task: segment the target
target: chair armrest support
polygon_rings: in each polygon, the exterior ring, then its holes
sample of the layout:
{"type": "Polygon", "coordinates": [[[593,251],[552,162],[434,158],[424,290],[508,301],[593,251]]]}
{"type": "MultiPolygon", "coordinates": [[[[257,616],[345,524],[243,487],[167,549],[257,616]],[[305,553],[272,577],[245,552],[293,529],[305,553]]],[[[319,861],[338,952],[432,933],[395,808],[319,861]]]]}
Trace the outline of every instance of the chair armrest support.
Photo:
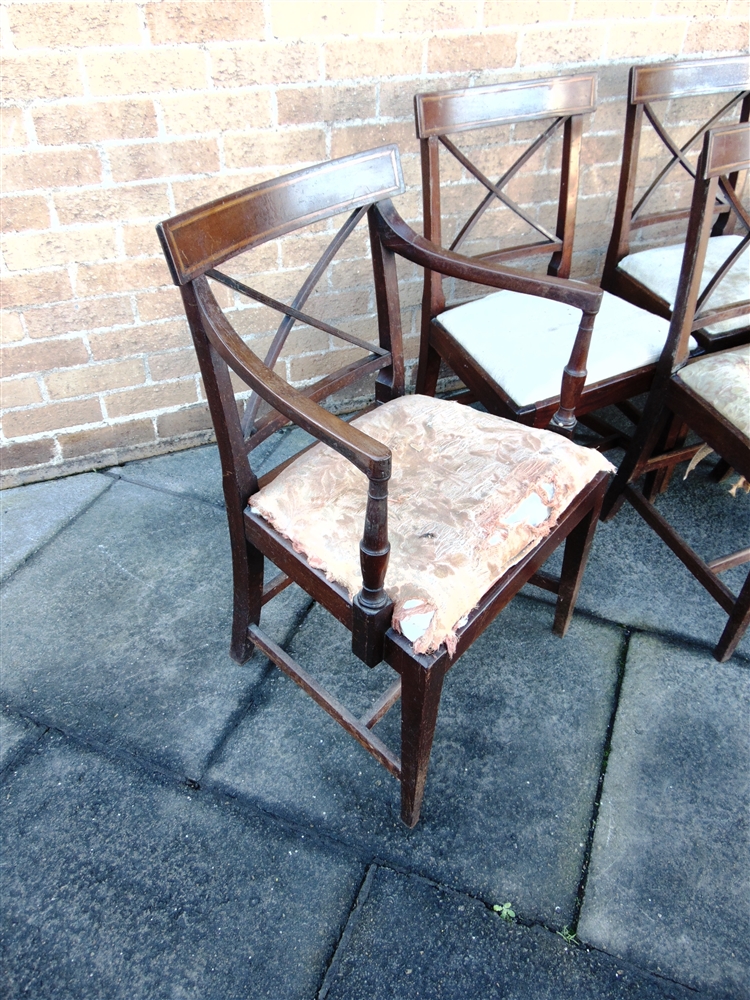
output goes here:
{"type": "Polygon", "coordinates": [[[364,530],[360,545],[360,557],[363,585],[353,602],[352,649],[370,667],[382,661],[384,636],[390,624],[393,605],[385,592],[384,585],[390,550],[387,528],[388,484],[391,472],[391,452],[385,445],[332,414],[284,381],[246,346],[217,305],[206,278],[198,277],[193,283],[201,324],[212,346],[229,366],[268,403],[310,434],[337,451],[368,477],[369,483],[364,530]]]}
{"type": "Polygon", "coordinates": [[[416,233],[401,217],[389,199],[374,205],[375,218],[379,236],[384,245],[397,254],[418,264],[428,270],[483,285],[551,299],[575,307],[592,316],[598,312],[603,294],[601,288],[582,282],[545,276],[531,276],[499,265],[482,262],[442,248],[416,233]]]}

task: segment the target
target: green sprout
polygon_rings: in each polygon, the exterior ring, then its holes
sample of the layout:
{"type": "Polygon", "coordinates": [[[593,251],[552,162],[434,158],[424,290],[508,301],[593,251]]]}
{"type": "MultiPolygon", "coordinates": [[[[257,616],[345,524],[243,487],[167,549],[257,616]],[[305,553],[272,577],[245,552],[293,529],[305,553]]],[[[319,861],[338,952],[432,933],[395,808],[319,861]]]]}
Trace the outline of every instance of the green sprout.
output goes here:
{"type": "Polygon", "coordinates": [[[506,902],[501,905],[497,904],[493,905],[493,911],[497,912],[500,918],[511,924],[515,919],[516,914],[515,913],[510,902],[506,902]]]}

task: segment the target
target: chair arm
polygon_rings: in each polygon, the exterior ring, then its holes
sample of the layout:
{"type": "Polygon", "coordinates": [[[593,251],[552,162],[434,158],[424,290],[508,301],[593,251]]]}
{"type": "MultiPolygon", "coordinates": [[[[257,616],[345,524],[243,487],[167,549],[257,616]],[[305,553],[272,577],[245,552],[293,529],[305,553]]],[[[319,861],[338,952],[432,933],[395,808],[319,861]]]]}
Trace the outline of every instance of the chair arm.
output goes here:
{"type": "Polygon", "coordinates": [[[429,270],[453,277],[488,286],[551,299],[574,307],[594,316],[599,310],[603,293],[598,287],[571,279],[562,279],[549,276],[533,276],[498,265],[479,261],[440,247],[416,233],[401,217],[390,200],[384,200],[374,206],[375,221],[380,239],[387,248],[429,270]]]}
{"type": "Polygon", "coordinates": [[[202,326],[211,344],[229,366],[262,398],[290,420],[310,434],[340,453],[362,471],[372,481],[388,481],[391,473],[391,452],[386,446],[329,412],[281,378],[249,349],[233,328],[216,302],[205,277],[201,276],[193,281],[202,326]]]}

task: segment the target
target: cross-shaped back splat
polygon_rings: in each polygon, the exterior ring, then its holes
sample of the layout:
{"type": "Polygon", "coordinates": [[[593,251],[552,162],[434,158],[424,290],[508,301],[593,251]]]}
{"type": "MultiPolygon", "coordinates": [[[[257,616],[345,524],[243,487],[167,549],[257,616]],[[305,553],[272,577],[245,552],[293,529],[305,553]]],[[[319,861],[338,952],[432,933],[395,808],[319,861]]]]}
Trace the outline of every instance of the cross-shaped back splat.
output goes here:
{"type": "MultiPolygon", "coordinates": [[[[309,395],[317,401],[347,385],[354,370],[358,379],[390,364],[390,350],[371,343],[311,315],[301,310],[341,248],[368,211],[365,205],[353,211],[326,248],[299,289],[290,305],[271,297],[216,269],[208,270],[207,276],[243,295],[284,315],[263,362],[272,369],[280,357],[295,322],[300,322],[334,336],[366,351],[373,356],[365,360],[366,366],[359,362],[337,371],[318,381],[309,395]]],[[[242,419],[242,429],[247,442],[253,448],[277,428],[278,422],[273,415],[258,419],[258,409],[262,399],[253,392],[246,403],[242,419]]]]}
{"type": "MultiPolygon", "coordinates": [[[[630,75],[629,98],[625,128],[622,167],[612,238],[606,260],[603,285],[615,291],[617,265],[632,251],[631,242],[632,233],[643,228],[688,219],[690,205],[649,212],[645,210],[677,165],[694,181],[696,171],[686,156],[717,123],[728,116],[739,105],[739,122],[750,120],[750,59],[746,56],[632,67],[630,75]],[[724,94],[728,96],[681,145],[675,140],[654,107],[666,103],[673,117],[687,98],[720,97],[724,94]],[[651,126],[668,156],[636,203],[635,196],[645,118],[651,126]]],[[[713,236],[731,232],[733,214],[730,210],[731,201],[723,185],[714,207],[717,217],[713,227],[713,236]]],[[[740,181],[740,172],[732,172],[727,179],[729,188],[736,188],[740,181]]]]}
{"type": "Polygon", "coordinates": [[[478,260],[499,261],[540,253],[553,253],[548,272],[561,277],[569,276],[574,232],[583,113],[594,111],[596,96],[596,78],[592,74],[552,79],[528,81],[442,93],[419,94],[415,98],[417,132],[422,144],[425,236],[442,245],[439,151],[441,145],[486,189],[486,193],[453,240],[449,250],[458,250],[494,201],[507,207],[540,235],[542,239],[474,255],[478,260]],[[563,132],[560,187],[556,231],[552,232],[503,190],[531,159],[561,128],[563,132]],[[542,130],[495,183],[447,136],[457,133],[529,121],[540,121],[542,130]]]}

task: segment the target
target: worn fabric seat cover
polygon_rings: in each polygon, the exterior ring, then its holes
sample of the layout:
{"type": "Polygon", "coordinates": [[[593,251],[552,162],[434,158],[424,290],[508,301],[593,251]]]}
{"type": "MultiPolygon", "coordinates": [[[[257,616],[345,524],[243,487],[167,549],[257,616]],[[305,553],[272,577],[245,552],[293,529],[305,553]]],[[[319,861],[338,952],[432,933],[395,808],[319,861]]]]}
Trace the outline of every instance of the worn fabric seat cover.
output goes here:
{"type": "Polygon", "coordinates": [[[750,345],[743,345],[732,349],[705,356],[682,368],[678,373],[681,380],[715,408],[750,440],[750,345]]]}
{"type": "MultiPolygon", "coordinates": [[[[395,399],[356,419],[354,425],[392,450],[392,476],[389,487],[388,528],[391,551],[384,588],[394,603],[393,626],[411,640],[417,653],[434,651],[445,641],[452,654],[455,648],[455,630],[492,584],[547,534],[576,495],[599,471],[613,468],[599,452],[577,446],[555,433],[532,428],[452,402],[419,395],[395,399]]],[[[250,499],[251,509],[264,517],[319,569],[354,596],[362,587],[358,545],[363,533],[367,491],[367,477],[329,447],[317,444],[250,499]]]]}
{"type": "MultiPolygon", "coordinates": [[[[619,268],[661,298],[670,310],[674,307],[683,259],[685,243],[675,245],[655,248],[631,254],[620,261],[619,268]]],[[[714,309],[746,301],[750,296],[750,247],[743,253],[717,287],[706,303],[706,309],[714,309]]],[[[729,235],[709,238],[700,288],[701,293],[728,256],[741,243],[741,237],[729,235]]],[[[748,326],[750,318],[749,314],[719,322],[706,327],[706,333],[712,336],[748,326]]]]}
{"type": "MultiPolygon", "coordinates": [[[[507,394],[519,407],[559,396],[564,368],[569,359],[582,315],[579,309],[544,298],[503,290],[446,311],[436,319],[507,394]]],[[[586,385],[591,385],[656,362],[665,344],[669,322],[605,291],[599,313],[596,317],[588,356],[586,385]]]]}

